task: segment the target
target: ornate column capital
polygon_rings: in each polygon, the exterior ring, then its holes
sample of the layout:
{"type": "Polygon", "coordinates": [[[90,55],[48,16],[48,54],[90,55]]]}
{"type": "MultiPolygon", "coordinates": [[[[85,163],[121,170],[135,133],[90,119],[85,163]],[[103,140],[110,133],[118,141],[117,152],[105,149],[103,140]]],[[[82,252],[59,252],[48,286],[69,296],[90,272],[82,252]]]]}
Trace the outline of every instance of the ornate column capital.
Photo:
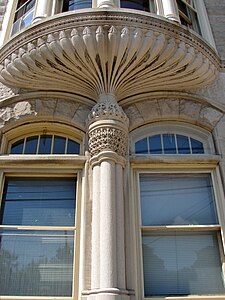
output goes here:
{"type": "Polygon", "coordinates": [[[118,104],[113,94],[101,94],[98,103],[94,106],[88,118],[89,134],[89,150],[92,156],[98,154],[103,151],[112,151],[121,156],[125,156],[127,152],[128,136],[128,129],[129,121],[126,115],[123,110],[118,104]]]}

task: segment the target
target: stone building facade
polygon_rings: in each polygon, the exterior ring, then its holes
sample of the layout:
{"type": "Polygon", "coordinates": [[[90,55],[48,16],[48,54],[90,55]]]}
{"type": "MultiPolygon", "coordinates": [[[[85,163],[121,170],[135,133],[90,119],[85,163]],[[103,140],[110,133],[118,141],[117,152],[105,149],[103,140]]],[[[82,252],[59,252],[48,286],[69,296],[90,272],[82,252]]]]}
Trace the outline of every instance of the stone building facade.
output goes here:
{"type": "Polygon", "coordinates": [[[27,299],[101,300],[188,299],[225,299],[224,277],[225,183],[225,43],[225,0],[164,0],[134,1],[112,0],[72,1],[52,0],[0,1],[0,131],[1,135],[0,176],[1,203],[0,226],[0,300],[27,299]]]}

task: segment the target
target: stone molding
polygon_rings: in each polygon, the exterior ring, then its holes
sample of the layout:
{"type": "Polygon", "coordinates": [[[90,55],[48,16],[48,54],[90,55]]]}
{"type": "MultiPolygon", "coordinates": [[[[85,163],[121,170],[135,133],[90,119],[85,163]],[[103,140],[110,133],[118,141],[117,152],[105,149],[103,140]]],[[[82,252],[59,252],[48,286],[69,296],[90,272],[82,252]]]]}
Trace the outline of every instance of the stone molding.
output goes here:
{"type": "Polygon", "coordinates": [[[119,100],[141,93],[159,90],[180,90],[205,86],[214,81],[217,76],[219,68],[219,60],[216,54],[204,41],[193,33],[184,29],[183,27],[147,13],[142,14],[125,10],[95,10],[91,9],[82,13],[64,14],[30,27],[26,31],[26,35],[22,33],[9,41],[0,51],[1,75],[1,81],[7,85],[22,88],[49,90],[60,90],[74,93],[74,86],[76,86],[75,92],[94,101],[100,93],[115,93],[119,100]]]}

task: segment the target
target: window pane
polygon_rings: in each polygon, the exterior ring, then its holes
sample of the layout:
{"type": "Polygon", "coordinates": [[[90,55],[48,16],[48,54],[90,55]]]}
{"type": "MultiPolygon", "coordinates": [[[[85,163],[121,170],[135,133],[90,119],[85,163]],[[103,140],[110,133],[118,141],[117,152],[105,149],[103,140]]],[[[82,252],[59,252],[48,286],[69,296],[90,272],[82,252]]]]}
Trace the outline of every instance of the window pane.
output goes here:
{"type": "Polygon", "coordinates": [[[145,138],[135,143],[135,153],[138,154],[148,154],[147,138],[145,138]]]}
{"type": "Polygon", "coordinates": [[[132,0],[128,1],[124,0],[121,0],[120,3],[121,3],[121,7],[124,8],[128,8],[140,10],[144,11],[148,11],[150,10],[149,7],[149,0],[132,0]]]}
{"type": "Polygon", "coordinates": [[[140,188],[142,219],[142,225],[183,225],[188,224],[195,225],[200,224],[204,225],[211,224],[218,224],[216,213],[215,203],[211,179],[209,174],[192,175],[178,174],[153,175],[149,174],[141,174],[140,179],[140,188]]]}
{"type": "Polygon", "coordinates": [[[54,139],[53,154],[65,154],[65,148],[66,142],[66,138],[58,136],[55,136],[54,139]]]}
{"type": "Polygon", "coordinates": [[[178,153],[181,154],[189,154],[191,153],[190,149],[189,140],[187,136],[180,135],[176,135],[177,141],[178,153]]]}
{"type": "Polygon", "coordinates": [[[13,296],[72,296],[73,261],[74,243],[74,237],[72,232],[68,231],[19,231],[4,230],[0,232],[0,294],[6,296],[10,295],[13,296]]]}
{"type": "Polygon", "coordinates": [[[162,148],[161,139],[161,135],[153,135],[155,136],[151,136],[149,139],[150,154],[162,154],[162,148]]]}
{"type": "Polygon", "coordinates": [[[24,139],[20,140],[19,141],[14,143],[13,145],[12,143],[10,154],[21,154],[23,153],[24,139]]]}
{"type": "Polygon", "coordinates": [[[33,136],[35,137],[28,137],[26,140],[25,149],[24,154],[36,154],[37,150],[38,136],[33,136]]]}
{"type": "Polygon", "coordinates": [[[67,154],[79,154],[80,152],[80,145],[76,142],[70,139],[68,139],[67,152],[67,154]]]}
{"type": "Polygon", "coordinates": [[[190,139],[191,141],[192,153],[195,154],[203,154],[204,152],[203,144],[199,141],[192,138],[190,139]]]}
{"type": "Polygon", "coordinates": [[[29,11],[26,15],[24,15],[21,19],[21,25],[20,29],[26,28],[26,27],[32,23],[33,18],[34,10],[29,11]]]}
{"type": "Polygon", "coordinates": [[[90,0],[64,0],[63,5],[63,12],[79,9],[87,8],[91,8],[92,6],[92,1],[90,0]]]}
{"type": "Polygon", "coordinates": [[[52,136],[50,135],[42,135],[41,137],[40,135],[40,140],[39,149],[38,153],[41,154],[51,154],[51,148],[52,140],[52,136]]]}
{"type": "Polygon", "coordinates": [[[164,153],[167,154],[176,154],[176,150],[175,139],[174,134],[163,134],[163,143],[164,153]]]}
{"type": "Polygon", "coordinates": [[[145,295],[148,296],[155,295],[159,296],[174,295],[205,294],[220,294],[225,293],[225,290],[223,286],[221,264],[216,233],[203,233],[199,232],[195,235],[187,232],[184,235],[177,233],[164,234],[147,236],[143,236],[143,255],[144,277],[145,295]]]}
{"type": "Polygon", "coordinates": [[[1,224],[8,225],[24,225],[47,226],[74,226],[75,214],[75,182],[74,178],[56,178],[52,179],[46,178],[10,178],[6,180],[4,193],[4,197],[1,212],[1,224]]]}

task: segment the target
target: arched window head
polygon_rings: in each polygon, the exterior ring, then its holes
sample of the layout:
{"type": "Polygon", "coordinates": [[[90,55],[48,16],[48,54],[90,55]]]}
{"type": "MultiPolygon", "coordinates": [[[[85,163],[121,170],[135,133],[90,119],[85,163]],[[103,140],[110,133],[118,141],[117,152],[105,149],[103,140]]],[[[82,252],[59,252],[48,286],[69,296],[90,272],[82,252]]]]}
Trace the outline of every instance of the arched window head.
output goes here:
{"type": "Polygon", "coordinates": [[[41,134],[39,135],[29,136],[19,140],[13,143],[10,148],[10,154],[79,154],[80,152],[80,144],[73,140],[67,137],[53,134],[41,134]]]}
{"type": "Polygon", "coordinates": [[[183,125],[167,123],[167,124],[156,124],[143,129],[139,129],[138,131],[134,133],[133,138],[132,153],[139,154],[154,154],[158,155],[165,154],[199,154],[214,153],[214,149],[212,139],[209,133],[204,130],[199,130],[195,127],[191,126],[187,127],[183,125]]]}
{"type": "Polygon", "coordinates": [[[2,153],[15,154],[27,154],[33,155],[44,154],[49,155],[53,154],[60,155],[70,154],[75,155],[81,154],[83,151],[83,145],[82,141],[84,136],[82,132],[74,127],[62,124],[46,122],[47,123],[38,123],[22,125],[10,130],[3,135],[2,150],[1,148],[2,153]]]}

